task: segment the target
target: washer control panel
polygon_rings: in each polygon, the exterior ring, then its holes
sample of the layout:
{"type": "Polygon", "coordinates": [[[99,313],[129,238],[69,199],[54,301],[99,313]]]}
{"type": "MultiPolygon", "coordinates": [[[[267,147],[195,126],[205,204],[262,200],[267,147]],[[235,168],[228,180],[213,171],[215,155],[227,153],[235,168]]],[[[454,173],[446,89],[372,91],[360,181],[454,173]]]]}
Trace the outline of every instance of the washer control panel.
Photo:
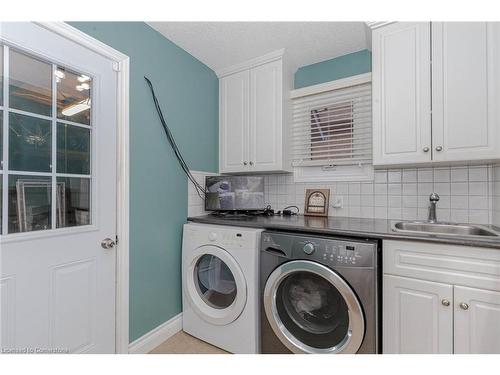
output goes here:
{"type": "Polygon", "coordinates": [[[310,243],[306,243],[303,247],[303,250],[305,254],[310,255],[315,251],[315,248],[314,244],[309,242],[310,243]]]}
{"type": "Polygon", "coordinates": [[[281,253],[281,256],[293,258],[309,259],[314,260],[329,266],[362,267],[374,267],[376,264],[377,242],[370,240],[363,241],[357,240],[349,240],[323,236],[305,236],[286,233],[264,232],[262,238],[262,250],[276,254],[281,253]]]}

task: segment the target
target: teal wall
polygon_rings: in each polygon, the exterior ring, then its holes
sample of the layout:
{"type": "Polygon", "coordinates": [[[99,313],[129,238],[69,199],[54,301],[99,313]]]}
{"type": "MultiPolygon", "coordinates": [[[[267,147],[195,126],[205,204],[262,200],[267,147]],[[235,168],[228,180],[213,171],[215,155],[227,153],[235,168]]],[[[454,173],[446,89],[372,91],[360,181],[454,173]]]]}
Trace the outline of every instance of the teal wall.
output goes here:
{"type": "Polygon", "coordinates": [[[152,80],[167,121],[187,162],[191,169],[214,172],[218,170],[218,79],[213,71],[144,23],[136,22],[70,22],[73,26],[130,56],[130,148],[131,152],[130,187],[130,342],[181,312],[181,249],[182,227],[187,215],[187,182],[168,144],[154,108],[149,90],[142,76],[147,76],[152,80]]]}
{"type": "Polygon", "coordinates": [[[360,51],[345,55],[321,62],[299,68],[295,74],[295,79],[294,86],[296,89],[352,76],[364,73],[371,72],[371,52],[367,49],[360,51]]]}

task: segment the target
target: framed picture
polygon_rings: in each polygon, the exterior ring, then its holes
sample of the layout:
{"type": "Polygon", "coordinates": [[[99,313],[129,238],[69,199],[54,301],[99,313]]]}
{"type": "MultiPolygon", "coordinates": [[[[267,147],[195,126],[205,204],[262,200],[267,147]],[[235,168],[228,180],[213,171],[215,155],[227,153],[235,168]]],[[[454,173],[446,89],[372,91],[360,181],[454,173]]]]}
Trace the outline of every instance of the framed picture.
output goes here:
{"type": "Polygon", "coordinates": [[[304,215],[311,216],[328,216],[329,199],[330,189],[307,189],[306,192],[305,202],[304,215]]]}
{"type": "MultiPolygon", "coordinates": [[[[43,180],[18,179],[16,182],[17,198],[17,213],[20,232],[32,231],[36,230],[49,229],[51,225],[50,221],[51,205],[51,179],[43,180]]],[[[57,198],[56,221],[57,228],[65,225],[65,183],[60,181],[57,185],[56,200],[57,198]]]]}

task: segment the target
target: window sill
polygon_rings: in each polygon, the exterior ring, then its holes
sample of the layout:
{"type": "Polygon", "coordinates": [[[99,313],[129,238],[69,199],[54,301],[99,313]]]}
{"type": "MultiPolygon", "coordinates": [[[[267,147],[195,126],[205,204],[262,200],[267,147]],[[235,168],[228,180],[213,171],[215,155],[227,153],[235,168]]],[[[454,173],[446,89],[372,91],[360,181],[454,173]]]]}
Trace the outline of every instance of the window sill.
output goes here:
{"type": "Polygon", "coordinates": [[[372,181],[374,178],[374,169],[372,165],[351,166],[343,166],[329,167],[327,168],[319,166],[314,166],[294,167],[294,182],[319,182],[342,181],[372,181]]]}

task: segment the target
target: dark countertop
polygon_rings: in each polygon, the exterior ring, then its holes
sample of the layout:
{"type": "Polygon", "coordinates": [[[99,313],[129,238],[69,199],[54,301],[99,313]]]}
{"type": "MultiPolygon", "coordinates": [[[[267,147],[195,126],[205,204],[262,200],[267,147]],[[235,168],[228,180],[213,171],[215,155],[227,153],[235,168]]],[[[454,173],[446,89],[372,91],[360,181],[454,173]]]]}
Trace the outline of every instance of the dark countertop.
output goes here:
{"type": "Polygon", "coordinates": [[[496,238],[467,238],[456,236],[421,234],[411,234],[396,232],[391,229],[391,225],[394,220],[374,219],[339,217],[314,217],[299,215],[287,217],[275,216],[270,217],[262,216],[232,216],[226,216],[204,215],[206,216],[189,217],[188,221],[199,223],[203,223],[217,225],[226,225],[243,227],[260,228],[271,230],[278,230],[299,232],[303,233],[320,234],[376,239],[390,239],[420,241],[451,244],[466,246],[484,247],[500,249],[500,239],[496,238]]]}

